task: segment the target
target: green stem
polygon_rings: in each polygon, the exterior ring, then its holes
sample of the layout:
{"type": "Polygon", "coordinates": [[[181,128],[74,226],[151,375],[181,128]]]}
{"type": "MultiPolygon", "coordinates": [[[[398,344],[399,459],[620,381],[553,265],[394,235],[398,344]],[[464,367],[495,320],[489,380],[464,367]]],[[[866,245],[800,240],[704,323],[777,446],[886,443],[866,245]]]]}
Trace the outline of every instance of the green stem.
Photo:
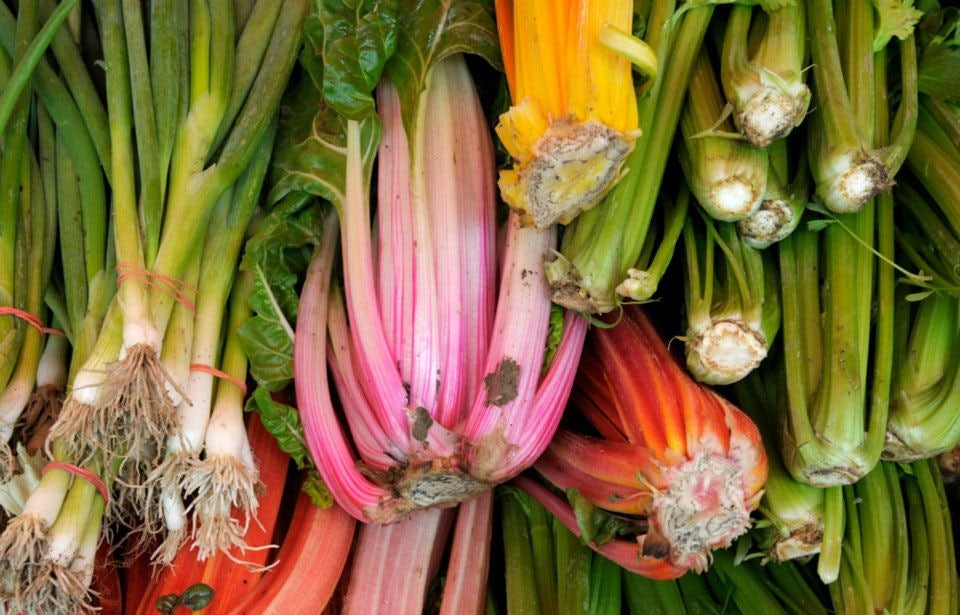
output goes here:
{"type": "Polygon", "coordinates": [[[512,615],[540,615],[541,611],[538,595],[531,538],[523,505],[514,491],[502,490],[499,499],[501,510],[501,522],[504,546],[507,611],[512,615]]]}
{"type": "Polygon", "coordinates": [[[136,127],[137,156],[140,188],[139,205],[141,236],[145,252],[145,264],[149,268],[155,258],[158,247],[163,214],[163,196],[161,162],[159,158],[157,128],[143,26],[143,19],[140,0],[123,0],[122,5],[123,22],[129,63],[129,75],[132,98],[133,117],[136,127]]]}
{"type": "MultiPolygon", "coordinates": [[[[4,131],[13,114],[21,95],[25,90],[32,75],[47,49],[50,45],[54,36],[69,14],[77,0],[63,0],[30,44],[28,49],[24,50],[22,55],[18,54],[18,61],[0,97],[0,134],[4,131]]],[[[35,2],[23,2],[21,6],[21,14],[20,19],[28,19],[27,23],[35,23],[37,7],[35,2]]]]}

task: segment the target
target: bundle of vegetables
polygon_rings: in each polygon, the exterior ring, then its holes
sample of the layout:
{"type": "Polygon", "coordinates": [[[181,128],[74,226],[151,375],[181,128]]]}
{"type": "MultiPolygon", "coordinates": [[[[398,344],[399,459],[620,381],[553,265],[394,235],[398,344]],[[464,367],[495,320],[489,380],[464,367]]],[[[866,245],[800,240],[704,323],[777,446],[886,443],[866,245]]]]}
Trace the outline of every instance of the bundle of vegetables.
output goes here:
{"type": "Polygon", "coordinates": [[[600,205],[584,213],[565,229],[559,256],[547,266],[553,300],[562,306],[593,313],[605,313],[615,308],[623,297],[638,300],[648,299],[655,291],[660,278],[661,261],[672,255],[674,244],[668,231],[673,225],[665,223],[663,245],[656,244],[649,230],[686,90],[714,9],[712,5],[690,5],[678,10],[673,0],[656,0],[648,3],[638,3],[645,44],[655,50],[660,68],[655,79],[646,85],[638,103],[639,127],[643,134],[625,161],[626,172],[600,205]],[[654,265],[653,275],[646,270],[649,265],[654,265]]]}
{"type": "Polygon", "coordinates": [[[843,487],[846,528],[843,540],[843,556],[838,580],[829,586],[834,612],[846,614],[899,613],[957,613],[958,581],[952,530],[942,481],[934,459],[899,465],[883,462],[854,485],[843,487]]]}
{"type": "MultiPolygon", "coordinates": [[[[727,547],[751,525],[750,512],[758,506],[767,474],[767,463],[756,426],[739,410],[712,391],[694,383],[673,358],[639,308],[630,307],[616,327],[595,329],[585,353],[571,402],[601,437],[561,429],[535,468],[559,489],[575,490],[574,507],[588,504],[612,512],[639,516],[626,522],[637,535],[635,544],[620,539],[599,546],[599,551],[628,569],[652,578],[676,578],[689,569],[706,570],[713,549],[727,547]]],[[[520,484],[566,524],[575,526],[574,513],[544,487],[526,479],[520,484]]],[[[584,541],[593,540],[592,532],[585,533],[584,541]]]]}
{"type": "Polygon", "coordinates": [[[941,101],[926,99],[922,106],[917,133],[908,157],[908,164],[916,177],[901,181],[895,192],[900,214],[896,230],[897,244],[912,266],[926,274],[923,287],[898,295],[896,354],[907,359],[896,368],[884,457],[900,461],[930,457],[952,449],[960,440],[960,423],[956,410],[960,397],[960,359],[956,351],[960,336],[960,268],[960,194],[956,191],[960,178],[960,148],[954,123],[960,114],[941,101]]]}
{"type": "MultiPolygon", "coordinates": [[[[570,313],[565,319],[553,362],[542,379],[551,309],[541,263],[555,242],[555,231],[520,227],[517,213],[508,219],[496,307],[493,149],[475,90],[458,47],[443,37],[470,18],[469,27],[493,24],[488,12],[467,14],[423,11],[409,15],[399,26],[399,40],[377,94],[379,120],[371,96],[330,68],[331,41],[316,51],[328,61],[317,81],[326,88],[354,88],[364,103],[352,106],[326,94],[318,112],[315,87],[307,83],[301,91],[304,117],[292,116],[284,142],[297,144],[279,156],[274,198],[304,190],[330,200],[342,226],[343,287],[330,283],[336,244],[332,234],[320,244],[309,267],[299,301],[294,342],[294,368],[297,399],[310,452],[333,498],[356,519],[381,523],[395,521],[418,509],[456,504],[516,475],[540,455],[557,427],[573,378],[587,323],[570,313]],[[383,121],[383,139],[379,146],[376,235],[372,235],[368,184],[383,121]],[[326,375],[329,364],[349,430],[348,440],[335,411],[326,375]],[[441,44],[424,51],[418,31],[439,32],[441,44]]],[[[496,61],[495,41],[480,37],[469,49],[496,61]]],[[[379,51],[381,68],[393,51],[389,37],[379,51]]],[[[364,18],[386,21],[388,15],[378,8],[364,18]]],[[[337,218],[327,213],[327,226],[336,230],[337,218]]]]}
{"type": "Polygon", "coordinates": [[[524,214],[523,221],[543,230],[559,222],[565,224],[597,204],[618,180],[625,160],[640,133],[631,70],[631,61],[648,77],[654,77],[658,66],[654,52],[647,44],[631,35],[633,14],[631,3],[606,0],[578,0],[572,3],[521,2],[512,0],[497,0],[496,15],[505,72],[513,104],[499,119],[497,134],[514,160],[513,168],[501,171],[499,184],[504,202],[524,214]]]}
{"type": "MultiPolygon", "coordinates": [[[[884,441],[888,412],[893,351],[893,206],[889,192],[872,201],[873,187],[862,200],[860,214],[831,216],[808,224],[779,243],[783,338],[787,399],[781,442],[787,466],[795,477],[811,484],[827,487],[855,482],[877,463],[884,441]]],[[[901,42],[901,107],[893,124],[898,140],[887,140],[891,120],[887,111],[887,45],[869,3],[842,3],[835,24],[832,4],[818,1],[808,4],[816,87],[809,157],[820,200],[834,210],[822,165],[829,159],[826,151],[849,152],[855,146],[832,141],[841,135],[840,129],[824,129],[831,122],[856,123],[857,140],[864,145],[893,143],[886,151],[897,153],[913,134],[916,105],[916,61],[912,36],[901,42]]],[[[843,171],[853,177],[878,161],[868,156],[843,171]]],[[[898,165],[884,167],[891,173],[898,165]]],[[[837,494],[827,497],[836,503],[837,494]]]]}
{"type": "Polygon", "coordinates": [[[499,490],[498,500],[503,531],[504,573],[506,584],[506,613],[576,614],[601,613],[643,615],[719,612],[748,612],[757,608],[767,613],[804,615],[827,612],[825,587],[819,587],[808,569],[792,563],[760,565],[757,561],[738,561],[732,550],[714,552],[713,567],[703,575],[688,573],[675,580],[652,580],[619,567],[609,559],[595,554],[532,497],[520,489],[506,487],[499,490]]]}
{"type": "Polygon", "coordinates": [[[733,109],[733,118],[738,129],[750,143],[757,147],[765,147],[789,134],[803,119],[809,107],[811,94],[803,79],[806,45],[806,17],[803,2],[767,2],[770,8],[764,21],[750,5],[735,5],[728,15],[722,50],[721,71],[723,90],[733,109]],[[759,36],[759,42],[752,46],[752,39],[759,36]]]}
{"type": "Polygon", "coordinates": [[[780,325],[779,288],[773,260],[770,256],[751,247],[741,238],[733,224],[713,221],[706,216],[690,214],[684,224],[683,233],[687,274],[684,285],[687,323],[684,337],[687,368],[698,381],[710,384],[730,384],[743,378],[760,364],[773,342],[780,325]]]}
{"type": "MultiPolygon", "coordinates": [[[[63,80],[42,60],[43,46],[31,47],[38,96],[50,113],[37,116],[49,125],[42,129],[51,166],[43,188],[61,215],[60,235],[63,282],[47,298],[72,343],[69,396],[47,442],[48,462],[39,481],[22,490],[25,500],[0,537],[2,593],[25,613],[92,609],[89,588],[104,515],[148,539],[162,527],[161,514],[180,523],[167,529],[183,530],[185,519],[180,487],[200,494],[192,499],[194,537],[204,556],[242,543],[245,524],[230,517],[232,505],[255,505],[256,471],[244,437],[241,408],[245,363],[235,340],[227,344],[222,363],[216,360],[224,302],[230,288],[237,252],[257,198],[272,144],[275,113],[298,48],[306,3],[258,1],[249,12],[234,12],[233,2],[155,3],[146,17],[138,4],[106,0],[82,15],[79,29],[99,36],[107,69],[107,112],[102,106],[78,48],[65,30],[47,36],[63,75],[63,80]],[[210,409],[198,399],[205,427],[191,433],[194,457],[166,467],[181,473],[167,476],[159,462],[186,440],[176,410],[187,384],[195,316],[199,304],[198,331],[216,327],[205,339],[213,359],[196,367],[220,378],[213,429],[205,430],[210,409]],[[209,272],[195,298],[192,281],[199,275],[208,223],[216,210],[217,228],[206,245],[209,272]],[[101,164],[111,183],[113,243],[107,239],[107,211],[101,164]],[[135,116],[137,155],[132,154],[135,116]]],[[[13,32],[29,33],[38,7],[53,12],[52,3],[23,2],[15,24],[6,9],[0,10],[0,38],[13,48],[13,32]]],[[[237,289],[229,330],[245,318],[244,288],[237,289]]],[[[50,23],[69,14],[71,2],[57,6],[50,23]]],[[[49,358],[63,360],[63,350],[51,346],[49,358]]]]}

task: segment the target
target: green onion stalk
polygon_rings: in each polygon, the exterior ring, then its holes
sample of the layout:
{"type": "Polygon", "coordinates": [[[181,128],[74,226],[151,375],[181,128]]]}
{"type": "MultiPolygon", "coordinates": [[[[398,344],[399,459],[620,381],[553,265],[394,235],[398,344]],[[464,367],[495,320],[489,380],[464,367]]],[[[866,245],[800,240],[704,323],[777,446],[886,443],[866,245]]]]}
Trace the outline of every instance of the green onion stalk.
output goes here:
{"type": "MultiPolygon", "coordinates": [[[[297,55],[307,2],[260,2],[275,9],[276,19],[251,22],[237,38],[232,1],[207,0],[193,4],[188,17],[178,3],[158,3],[151,6],[150,37],[144,32],[143,17],[135,3],[103,0],[96,5],[106,65],[126,68],[107,71],[108,116],[110,129],[115,250],[122,281],[93,348],[73,380],[73,388],[50,438],[62,438],[72,457],[85,460],[101,457],[108,468],[120,457],[125,486],[143,485],[164,456],[167,439],[179,431],[178,403],[183,400],[185,382],[174,382],[163,365],[161,345],[175,305],[191,298],[183,282],[191,258],[198,253],[217,203],[254,159],[274,121],[281,96],[297,55]],[[136,165],[131,127],[136,120],[136,165]]],[[[116,501],[139,497],[128,493],[126,488],[116,501]]]]}
{"type": "MultiPolygon", "coordinates": [[[[783,323],[783,343],[787,398],[781,441],[787,467],[798,480],[828,488],[855,482],[876,465],[884,443],[889,404],[893,354],[894,270],[892,264],[894,234],[892,196],[886,192],[875,201],[866,202],[861,213],[837,215],[801,227],[779,244],[783,323]]],[[[875,135],[877,142],[885,143],[888,126],[885,50],[873,54],[873,9],[868,3],[850,3],[849,19],[845,20],[846,74],[857,75],[857,87],[851,92],[860,134],[875,135]]],[[[828,493],[827,518],[839,511],[836,494],[828,493]]],[[[819,148],[812,147],[809,153],[815,158],[819,148]]]]}
{"type": "Polygon", "coordinates": [[[835,21],[833,0],[811,0],[807,5],[807,17],[813,65],[815,96],[808,154],[817,195],[827,209],[837,213],[851,213],[859,211],[873,198],[891,187],[893,178],[903,162],[912,141],[917,119],[917,60],[915,43],[909,27],[901,33],[900,51],[902,92],[893,137],[882,147],[876,147],[871,117],[863,115],[875,90],[863,82],[874,71],[861,63],[874,53],[883,54],[888,40],[875,38],[873,3],[840,3],[836,6],[841,13],[858,13],[862,18],[835,21]],[[870,37],[869,47],[849,44],[842,51],[838,43],[861,39],[870,37]]]}
{"type": "Polygon", "coordinates": [[[883,462],[856,484],[843,487],[846,527],[843,543],[843,557],[838,580],[829,586],[834,612],[846,615],[882,613],[955,613],[957,608],[958,584],[950,519],[943,486],[935,460],[923,460],[904,466],[883,462]]]}
{"type": "MultiPolygon", "coordinates": [[[[53,259],[53,248],[55,244],[55,234],[48,231],[47,225],[56,226],[55,202],[48,202],[44,195],[39,168],[32,153],[27,150],[25,160],[30,170],[24,174],[24,189],[20,196],[19,217],[21,238],[18,258],[21,268],[17,275],[26,278],[19,286],[24,294],[18,302],[24,311],[42,318],[45,311],[43,301],[44,293],[53,259]]],[[[37,372],[44,343],[42,332],[34,327],[23,326],[22,340],[14,370],[10,379],[0,395],[0,473],[0,480],[7,478],[14,469],[13,461],[8,442],[21,415],[28,404],[37,378],[37,372]]]]}
{"type": "MultiPolygon", "coordinates": [[[[602,204],[582,214],[566,228],[558,257],[545,265],[554,302],[571,309],[593,313],[608,313],[620,303],[619,287],[629,293],[632,289],[630,270],[642,271],[647,264],[640,261],[642,254],[650,254],[647,239],[666,165],[688,83],[713,11],[713,6],[699,6],[678,12],[674,0],[658,0],[650,4],[644,40],[656,52],[662,68],[657,77],[638,101],[640,122],[643,138],[639,139],[626,161],[624,177],[608,194],[602,204]]],[[[652,296],[649,283],[638,296],[652,296]]]]}
{"type": "Polygon", "coordinates": [[[732,123],[724,117],[725,102],[707,51],[702,49],[696,62],[690,81],[687,99],[680,120],[682,139],[677,141],[680,164],[691,190],[704,210],[712,217],[720,221],[733,222],[753,215],[759,208],[766,192],[768,160],[766,151],[730,135],[734,130],[732,123]]]}
{"type": "Polygon", "coordinates": [[[698,381],[710,384],[730,384],[741,379],[755,369],[766,356],[780,326],[780,309],[775,264],[771,257],[750,247],[739,237],[733,224],[714,221],[702,214],[688,216],[683,228],[683,236],[687,269],[685,284],[686,330],[684,337],[687,368],[698,381]],[[697,224],[696,218],[701,218],[704,226],[697,224]]]}
{"type": "Polygon", "coordinates": [[[783,239],[793,232],[799,224],[804,210],[810,196],[809,172],[805,154],[801,154],[792,182],[789,178],[787,147],[787,140],[780,139],[767,146],[769,162],[766,190],[759,209],[751,215],[737,222],[737,229],[744,242],[749,246],[756,249],[764,249],[783,239]]]}
{"type": "MultiPolygon", "coordinates": [[[[753,536],[765,558],[778,563],[819,553],[824,535],[824,517],[825,495],[824,490],[798,481],[791,476],[776,445],[776,409],[784,400],[784,373],[768,364],[734,385],[737,404],[758,425],[767,455],[769,472],[759,510],[764,518],[756,524],[753,536]]],[[[839,549],[827,549],[827,554],[839,554],[839,549]]],[[[830,535],[839,538],[843,529],[830,535]]],[[[782,368],[782,362],[775,365],[782,368]]]]}
{"type": "MultiPolygon", "coordinates": [[[[164,343],[163,362],[169,373],[178,375],[184,384],[184,397],[177,406],[179,429],[168,437],[163,461],[149,474],[143,501],[143,538],[160,538],[160,543],[153,555],[156,562],[169,564],[197,523],[191,523],[183,498],[187,484],[194,484],[194,490],[212,491],[208,506],[232,504],[233,496],[221,497],[221,493],[251,493],[256,482],[256,470],[234,455],[224,459],[234,459],[246,472],[222,474],[222,480],[209,481],[210,470],[219,467],[209,450],[204,459],[204,442],[218,406],[226,417],[216,423],[216,430],[235,430],[237,444],[241,445],[246,437],[237,421],[238,415],[230,412],[241,401],[234,398],[241,392],[236,383],[225,381],[216,382],[211,372],[190,368],[194,366],[208,366],[227,372],[225,362],[233,363],[231,376],[242,382],[246,376],[246,366],[236,354],[235,341],[221,354],[222,340],[235,338],[237,323],[226,322],[225,310],[231,290],[236,294],[241,286],[249,293],[248,285],[235,284],[236,267],[246,231],[258,202],[274,141],[275,128],[270,128],[251,164],[234,186],[224,193],[213,214],[202,252],[190,266],[188,276],[199,280],[194,313],[183,304],[175,305],[164,343]],[[239,479],[246,479],[244,488],[236,489],[239,479]],[[190,476],[207,476],[206,481],[190,476]]],[[[223,534],[223,539],[200,549],[203,557],[243,538],[241,534],[223,534]]],[[[248,512],[255,510],[257,499],[245,500],[241,510],[248,512]]],[[[201,525],[204,535],[213,536],[214,523],[201,525]]],[[[222,522],[229,530],[234,528],[227,516],[222,522]]],[[[231,314],[241,308],[231,307],[231,314]]]]}
{"type": "Polygon", "coordinates": [[[789,134],[805,118],[812,94],[803,80],[806,38],[805,12],[802,3],[784,3],[785,5],[769,11],[756,51],[750,56],[751,25],[757,30],[753,7],[746,5],[735,5],[730,12],[724,37],[721,64],[721,81],[727,98],[733,106],[733,117],[738,129],[750,143],[757,147],[765,147],[789,134]]]}
{"type": "MultiPolygon", "coordinates": [[[[60,612],[95,612],[94,596],[90,590],[94,567],[94,561],[101,534],[106,502],[97,482],[53,466],[29,486],[30,492],[0,536],[0,598],[15,610],[28,614],[60,612]]],[[[96,477],[104,473],[99,463],[93,462],[82,468],[96,477]]],[[[58,461],[64,461],[63,446],[55,446],[53,458],[58,461]]],[[[28,472],[35,477],[41,475],[38,464],[28,472]]],[[[111,486],[109,480],[101,485],[107,494],[111,486]]]]}
{"type": "Polygon", "coordinates": [[[244,539],[251,522],[256,522],[260,488],[259,471],[248,440],[244,423],[244,389],[237,384],[246,381],[247,359],[243,352],[237,330],[251,313],[247,300],[252,287],[252,273],[246,272],[239,277],[231,293],[225,345],[219,368],[235,380],[222,379],[217,383],[216,396],[204,434],[202,461],[195,453],[183,478],[184,489],[191,501],[188,510],[192,512],[192,548],[197,550],[199,559],[205,559],[221,551],[233,559],[232,550],[243,554],[249,550],[265,549],[270,546],[251,546],[244,539]]]}

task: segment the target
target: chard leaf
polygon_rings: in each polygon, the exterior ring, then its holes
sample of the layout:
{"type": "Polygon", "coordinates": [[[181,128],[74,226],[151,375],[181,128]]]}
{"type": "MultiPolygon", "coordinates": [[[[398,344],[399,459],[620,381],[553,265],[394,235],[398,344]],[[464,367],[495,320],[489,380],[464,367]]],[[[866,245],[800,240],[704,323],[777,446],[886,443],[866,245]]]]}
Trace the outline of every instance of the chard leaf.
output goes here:
{"type": "Polygon", "coordinates": [[[311,62],[315,64],[317,38],[322,41],[321,49],[323,61],[322,94],[328,104],[347,117],[358,121],[376,114],[372,92],[379,80],[385,64],[395,51],[397,39],[397,4],[395,0],[323,0],[318,12],[314,12],[307,20],[307,38],[310,44],[309,53],[314,54],[311,62]]]}
{"type": "Polygon", "coordinates": [[[421,96],[426,92],[430,68],[441,60],[456,53],[478,54],[495,68],[502,68],[497,31],[492,4],[483,0],[398,0],[401,18],[397,48],[386,69],[399,94],[403,121],[407,134],[414,134],[421,96]]]}
{"type": "MultiPolygon", "coordinates": [[[[320,197],[332,203],[342,212],[346,196],[347,118],[325,103],[312,82],[306,79],[299,85],[291,96],[287,113],[282,116],[278,137],[278,144],[272,164],[273,184],[269,196],[270,202],[276,202],[291,193],[304,192],[320,197]]],[[[369,116],[360,122],[361,157],[363,161],[365,182],[368,186],[373,163],[380,139],[381,125],[377,116],[369,116]]]]}
{"type": "Polygon", "coordinates": [[[879,16],[877,27],[873,43],[873,48],[875,52],[882,50],[894,36],[902,40],[908,38],[913,32],[915,26],[924,13],[915,8],[913,0],[871,0],[879,16]]]}
{"type": "Polygon", "coordinates": [[[319,207],[307,205],[309,200],[307,196],[292,195],[260,222],[256,233],[248,242],[240,268],[252,272],[254,281],[248,301],[255,315],[243,323],[238,332],[245,352],[250,362],[250,370],[257,383],[274,391],[286,386],[293,378],[293,335],[298,303],[297,291],[298,277],[305,271],[314,248],[320,243],[322,224],[319,207]]]}
{"type": "Polygon", "coordinates": [[[564,310],[559,306],[555,304],[551,304],[548,332],[546,342],[546,350],[541,375],[546,375],[558,349],[561,340],[563,335],[564,325],[564,310]]]}
{"type": "Polygon", "coordinates": [[[385,63],[395,50],[397,34],[397,0],[315,0],[313,9],[307,20],[300,63],[309,78],[302,79],[289,95],[283,109],[272,169],[272,186],[268,201],[276,202],[291,192],[308,192],[331,202],[341,210],[345,197],[347,121],[360,121],[362,157],[367,184],[380,137],[380,127],[371,93],[379,80],[385,63]]]}
{"type": "Polygon", "coordinates": [[[302,426],[296,409],[288,405],[273,400],[268,390],[264,387],[258,387],[248,400],[245,410],[257,412],[264,427],[273,435],[282,451],[289,455],[299,469],[307,471],[302,487],[316,505],[326,508],[332,504],[332,499],[318,473],[307,448],[302,426]]]}

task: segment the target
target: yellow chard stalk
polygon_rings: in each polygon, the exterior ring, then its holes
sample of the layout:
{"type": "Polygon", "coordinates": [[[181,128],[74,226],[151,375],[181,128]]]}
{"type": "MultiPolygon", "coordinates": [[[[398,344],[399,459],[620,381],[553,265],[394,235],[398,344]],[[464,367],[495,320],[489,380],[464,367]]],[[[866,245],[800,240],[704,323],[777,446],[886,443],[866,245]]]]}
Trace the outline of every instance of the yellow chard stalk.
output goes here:
{"type": "Polygon", "coordinates": [[[656,59],[647,45],[630,35],[634,3],[608,0],[573,0],[565,3],[548,0],[498,0],[496,4],[499,37],[513,106],[501,116],[496,132],[515,161],[513,167],[500,172],[499,184],[503,198],[513,208],[525,213],[524,221],[542,229],[559,222],[565,224],[598,203],[619,178],[623,164],[639,135],[637,107],[630,65],[634,63],[644,75],[656,73],[656,59]]]}

